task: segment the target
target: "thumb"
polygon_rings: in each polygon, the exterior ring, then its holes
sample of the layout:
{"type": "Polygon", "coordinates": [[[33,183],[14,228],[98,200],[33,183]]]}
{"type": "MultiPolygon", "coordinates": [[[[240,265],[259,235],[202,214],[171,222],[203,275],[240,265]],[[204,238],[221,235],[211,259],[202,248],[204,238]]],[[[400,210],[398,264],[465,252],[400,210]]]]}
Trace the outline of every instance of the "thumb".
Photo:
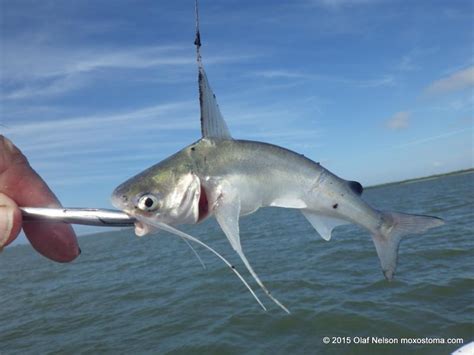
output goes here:
{"type": "Polygon", "coordinates": [[[21,213],[18,207],[14,201],[7,196],[0,192],[0,251],[5,246],[9,244],[16,238],[19,233],[21,229],[21,224],[22,220],[21,213]]]}

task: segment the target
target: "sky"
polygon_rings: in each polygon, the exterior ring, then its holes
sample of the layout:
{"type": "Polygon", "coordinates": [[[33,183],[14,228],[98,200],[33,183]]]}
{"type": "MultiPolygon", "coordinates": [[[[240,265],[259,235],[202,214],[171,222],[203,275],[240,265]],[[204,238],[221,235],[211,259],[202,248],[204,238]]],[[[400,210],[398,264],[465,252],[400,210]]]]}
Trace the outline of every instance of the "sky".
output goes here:
{"type": "MultiPolygon", "coordinates": [[[[318,0],[270,1],[230,0],[220,1],[200,0],[202,54],[206,71],[232,135],[237,138],[270,142],[304,154],[343,178],[360,181],[364,186],[473,167],[474,47],[474,5],[473,1],[318,0]]],[[[170,1],[145,0],[61,1],[0,0],[0,133],[12,140],[27,156],[31,164],[45,179],[66,207],[111,207],[110,194],[118,184],[200,138],[198,90],[194,40],[194,0],[170,1]]]]}

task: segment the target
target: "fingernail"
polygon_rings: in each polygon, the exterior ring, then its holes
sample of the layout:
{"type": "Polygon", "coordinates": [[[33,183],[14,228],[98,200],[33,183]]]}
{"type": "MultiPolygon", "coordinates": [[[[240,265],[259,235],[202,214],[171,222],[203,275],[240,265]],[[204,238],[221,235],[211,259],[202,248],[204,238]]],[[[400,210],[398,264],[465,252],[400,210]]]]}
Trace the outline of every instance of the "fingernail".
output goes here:
{"type": "Polygon", "coordinates": [[[0,206],[0,248],[1,248],[6,244],[10,237],[10,235],[13,225],[13,213],[14,213],[13,209],[8,207],[2,206],[0,206]]]}
{"type": "Polygon", "coordinates": [[[5,150],[11,154],[14,154],[18,152],[18,150],[16,147],[8,138],[4,137],[3,138],[3,146],[5,150]]]}
{"type": "Polygon", "coordinates": [[[4,137],[4,142],[7,149],[11,151],[14,149],[14,145],[13,144],[8,138],[4,137]]]}

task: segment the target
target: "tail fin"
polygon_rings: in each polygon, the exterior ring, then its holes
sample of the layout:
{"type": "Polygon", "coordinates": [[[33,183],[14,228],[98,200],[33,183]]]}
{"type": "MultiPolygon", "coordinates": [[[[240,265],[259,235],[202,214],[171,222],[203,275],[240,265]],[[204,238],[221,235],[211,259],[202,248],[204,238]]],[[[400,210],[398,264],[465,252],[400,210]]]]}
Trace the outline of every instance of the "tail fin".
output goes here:
{"type": "Polygon", "coordinates": [[[427,230],[444,224],[443,220],[439,218],[430,216],[408,214],[392,212],[382,212],[382,223],[377,232],[372,235],[373,239],[385,278],[389,280],[393,278],[397,264],[398,250],[400,242],[403,236],[410,234],[416,234],[421,233],[427,230]]]}

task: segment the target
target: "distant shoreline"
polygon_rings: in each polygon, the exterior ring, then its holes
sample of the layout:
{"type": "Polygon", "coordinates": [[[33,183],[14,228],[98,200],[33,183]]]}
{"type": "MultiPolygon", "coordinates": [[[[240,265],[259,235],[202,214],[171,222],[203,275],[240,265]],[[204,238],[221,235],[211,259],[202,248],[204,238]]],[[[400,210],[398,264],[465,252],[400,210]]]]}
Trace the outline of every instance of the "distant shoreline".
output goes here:
{"type": "Polygon", "coordinates": [[[364,188],[368,189],[383,187],[393,185],[406,184],[423,181],[425,181],[438,178],[453,175],[460,175],[474,172],[474,168],[469,168],[471,169],[466,169],[449,172],[447,173],[437,174],[421,177],[408,179],[404,180],[385,183],[374,185],[368,186],[364,188]]]}

